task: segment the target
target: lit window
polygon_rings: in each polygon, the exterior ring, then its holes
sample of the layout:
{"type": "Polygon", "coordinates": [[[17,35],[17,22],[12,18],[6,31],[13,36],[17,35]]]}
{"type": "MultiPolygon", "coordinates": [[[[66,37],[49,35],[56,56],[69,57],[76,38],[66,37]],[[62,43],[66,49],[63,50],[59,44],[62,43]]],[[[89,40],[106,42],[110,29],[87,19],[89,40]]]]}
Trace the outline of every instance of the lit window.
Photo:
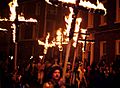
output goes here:
{"type": "Polygon", "coordinates": [[[116,22],[120,22],[120,0],[116,0],[116,22]]]}
{"type": "Polygon", "coordinates": [[[101,41],[100,44],[100,57],[104,56],[105,54],[106,56],[106,41],[101,41]]]}
{"type": "Polygon", "coordinates": [[[116,55],[120,55],[120,40],[116,40],[116,49],[115,52],[116,50],[116,55]]]}
{"type": "Polygon", "coordinates": [[[102,16],[100,17],[101,21],[100,19],[100,25],[103,26],[101,25],[106,25],[106,16],[102,16]]]}
{"type": "Polygon", "coordinates": [[[92,28],[93,27],[93,23],[94,17],[93,13],[88,13],[88,28],[92,28]]]}

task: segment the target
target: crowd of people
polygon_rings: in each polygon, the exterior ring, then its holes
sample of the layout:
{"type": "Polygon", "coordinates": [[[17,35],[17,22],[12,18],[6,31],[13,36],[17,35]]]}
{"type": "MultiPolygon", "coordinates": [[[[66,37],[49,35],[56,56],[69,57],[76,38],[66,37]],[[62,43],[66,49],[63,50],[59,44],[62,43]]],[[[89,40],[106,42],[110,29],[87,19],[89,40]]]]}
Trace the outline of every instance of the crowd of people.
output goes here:
{"type": "Polygon", "coordinates": [[[12,71],[10,71],[10,67],[9,62],[5,63],[0,62],[0,88],[120,88],[120,83],[119,85],[120,79],[120,58],[119,58],[115,61],[113,62],[108,64],[104,61],[106,60],[102,60],[98,63],[94,63],[85,67],[82,61],[76,62],[75,67],[74,65],[74,70],[70,69],[72,68],[72,64],[69,62],[67,65],[66,73],[65,75],[65,79],[63,79],[63,67],[56,63],[52,63],[47,61],[43,63],[44,62],[40,62],[36,63],[34,61],[30,63],[28,63],[24,66],[12,71]]]}

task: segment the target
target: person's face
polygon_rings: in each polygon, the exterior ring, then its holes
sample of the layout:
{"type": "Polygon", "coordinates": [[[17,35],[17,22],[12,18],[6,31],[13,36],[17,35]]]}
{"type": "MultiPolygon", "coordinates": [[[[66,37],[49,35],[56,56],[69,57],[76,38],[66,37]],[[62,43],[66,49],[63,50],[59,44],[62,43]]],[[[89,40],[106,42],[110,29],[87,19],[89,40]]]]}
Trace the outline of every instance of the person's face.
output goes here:
{"type": "Polygon", "coordinates": [[[58,80],[60,79],[60,70],[55,70],[53,73],[53,79],[58,80]]]}
{"type": "Polygon", "coordinates": [[[70,71],[71,67],[70,65],[69,65],[67,65],[67,69],[69,69],[70,71]]]}

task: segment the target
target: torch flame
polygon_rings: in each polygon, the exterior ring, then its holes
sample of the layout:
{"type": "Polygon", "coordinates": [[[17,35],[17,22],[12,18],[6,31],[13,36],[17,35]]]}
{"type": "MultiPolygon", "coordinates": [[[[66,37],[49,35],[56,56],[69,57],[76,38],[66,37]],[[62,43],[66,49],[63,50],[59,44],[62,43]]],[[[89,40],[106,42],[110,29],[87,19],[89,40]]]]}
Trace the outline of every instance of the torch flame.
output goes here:
{"type": "Polygon", "coordinates": [[[73,20],[72,15],[74,14],[73,9],[72,7],[69,7],[70,12],[69,16],[65,16],[65,20],[67,29],[65,30],[64,34],[68,36],[69,36],[70,28],[71,28],[72,18],[73,20]]]}
{"type": "MultiPolygon", "coordinates": [[[[89,1],[84,0],[80,0],[79,5],[80,6],[82,6],[88,9],[96,9],[94,10],[99,9],[100,9],[105,11],[105,15],[106,15],[106,10],[104,6],[101,2],[98,1],[100,0],[97,0],[97,5],[93,4],[89,1]]],[[[67,3],[76,4],[76,0],[57,0],[60,2],[67,3]]],[[[53,4],[50,2],[48,1],[50,0],[44,0],[49,4],[53,4]]]]}
{"type": "Polygon", "coordinates": [[[16,29],[15,31],[16,27],[14,23],[13,23],[11,27],[12,29],[13,27],[13,34],[12,32],[13,36],[13,41],[15,44],[16,35],[15,37],[16,33],[16,29]]]}
{"type": "MultiPolygon", "coordinates": [[[[87,29],[81,29],[81,33],[85,33],[82,35],[81,34],[83,40],[84,38],[85,40],[86,35],[83,35],[86,33],[87,29]]],[[[77,41],[83,44],[84,47],[85,44],[85,41],[77,41]]],[[[84,52],[84,48],[83,46],[82,48],[83,53],[84,52]]]]}
{"type": "Polygon", "coordinates": [[[50,3],[49,1],[50,0],[45,0],[47,3],[52,5],[51,1],[50,3]]]}
{"type": "Polygon", "coordinates": [[[8,19],[7,18],[1,19],[0,17],[0,21],[8,21],[8,19]]]}
{"type": "Polygon", "coordinates": [[[63,29],[59,28],[56,33],[57,37],[56,35],[56,42],[59,48],[59,51],[62,51],[63,50],[62,43],[63,41],[62,30],[63,29]]]}
{"type": "Polygon", "coordinates": [[[10,16],[10,20],[13,21],[16,19],[16,7],[18,7],[18,5],[17,0],[13,0],[13,1],[9,3],[10,10],[11,12],[10,16]]]}
{"type": "Polygon", "coordinates": [[[0,31],[7,31],[7,29],[0,28],[0,31]]]}
{"type": "Polygon", "coordinates": [[[59,1],[68,3],[72,3],[75,4],[76,2],[76,0],[57,0],[59,1]]]}
{"type": "Polygon", "coordinates": [[[22,15],[18,15],[18,19],[19,21],[30,22],[37,22],[37,20],[32,18],[28,19],[25,19],[25,16],[24,18],[23,13],[20,14],[22,15]]]}
{"type": "Polygon", "coordinates": [[[76,20],[75,29],[74,33],[75,31],[73,39],[74,41],[73,46],[76,47],[78,38],[79,36],[78,37],[79,34],[80,24],[82,20],[81,18],[77,18],[76,20]]]}
{"type": "Polygon", "coordinates": [[[49,36],[50,38],[50,33],[48,33],[48,36],[47,34],[45,42],[43,42],[39,40],[38,41],[39,46],[40,45],[44,45],[44,52],[42,53],[47,54],[47,51],[49,47],[52,47],[56,45],[53,44],[48,42],[49,36]]]}
{"type": "Polygon", "coordinates": [[[101,2],[98,1],[100,0],[97,0],[97,7],[94,3],[93,5],[90,1],[83,0],[85,1],[81,0],[80,1],[79,5],[87,8],[98,9],[104,10],[106,15],[106,10],[104,6],[101,2]]]}

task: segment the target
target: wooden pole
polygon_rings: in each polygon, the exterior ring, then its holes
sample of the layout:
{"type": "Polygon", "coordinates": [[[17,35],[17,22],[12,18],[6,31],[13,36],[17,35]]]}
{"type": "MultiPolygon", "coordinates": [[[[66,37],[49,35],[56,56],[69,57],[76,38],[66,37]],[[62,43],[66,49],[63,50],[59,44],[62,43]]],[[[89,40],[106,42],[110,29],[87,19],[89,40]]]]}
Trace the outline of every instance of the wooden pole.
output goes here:
{"type": "Polygon", "coordinates": [[[74,71],[74,67],[76,58],[77,56],[78,46],[75,48],[73,61],[72,66],[72,71],[74,71]]]}
{"type": "Polygon", "coordinates": [[[60,60],[59,65],[62,66],[62,51],[58,51],[60,52],[60,60]]]}
{"type": "Polygon", "coordinates": [[[78,12],[78,9],[75,7],[78,5],[79,1],[80,0],[76,1],[76,6],[72,9],[74,9],[73,12],[74,10],[73,19],[71,25],[69,36],[69,42],[67,46],[66,56],[64,64],[63,73],[63,80],[65,80],[66,73],[67,65],[69,57],[70,50],[72,42],[73,39],[71,38],[73,38],[75,26],[78,12]]]}
{"type": "Polygon", "coordinates": [[[14,50],[15,53],[14,64],[14,68],[16,71],[17,67],[17,42],[15,42],[15,52],[14,50]]]}
{"type": "Polygon", "coordinates": [[[71,46],[72,40],[70,40],[66,48],[67,48],[66,52],[66,56],[64,64],[63,73],[63,80],[65,80],[65,78],[67,66],[68,61],[69,57],[70,50],[71,46]]]}
{"type": "Polygon", "coordinates": [[[91,43],[90,54],[90,65],[92,65],[94,58],[94,43],[91,43]]]}
{"type": "Polygon", "coordinates": [[[18,40],[18,36],[19,38],[18,33],[19,35],[18,30],[19,26],[17,25],[19,25],[18,20],[18,11],[17,10],[18,8],[16,6],[15,11],[16,9],[16,14],[15,25],[16,27],[15,32],[16,30],[15,37],[15,43],[14,56],[14,70],[18,69],[17,68],[17,54],[18,42],[17,44],[18,40]]]}

